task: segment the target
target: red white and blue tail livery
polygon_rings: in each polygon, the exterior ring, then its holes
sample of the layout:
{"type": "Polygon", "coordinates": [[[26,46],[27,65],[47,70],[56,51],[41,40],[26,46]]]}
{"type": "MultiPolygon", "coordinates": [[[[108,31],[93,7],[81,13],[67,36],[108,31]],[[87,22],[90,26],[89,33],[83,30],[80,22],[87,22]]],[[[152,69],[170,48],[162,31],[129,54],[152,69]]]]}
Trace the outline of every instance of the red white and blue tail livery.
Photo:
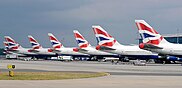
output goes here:
{"type": "Polygon", "coordinates": [[[108,47],[106,46],[111,47],[114,45],[118,45],[119,43],[109,34],[100,26],[92,26],[93,29],[98,43],[98,45],[104,46],[108,47]]]}
{"type": "Polygon", "coordinates": [[[19,44],[13,39],[9,36],[4,36],[5,39],[8,45],[8,49],[6,49],[12,53],[20,54],[27,55],[35,55],[35,53],[33,53],[29,52],[29,48],[24,48],[19,45],[21,44],[19,44]]]}
{"type": "MultiPolygon", "coordinates": [[[[135,22],[137,26],[139,32],[143,40],[143,43],[142,43],[138,46],[142,49],[148,50],[154,52],[155,52],[161,55],[169,56],[169,55],[173,56],[182,57],[182,44],[177,44],[171,43],[165,40],[163,36],[161,35],[153,28],[143,20],[135,20],[135,22]]],[[[177,58],[176,60],[178,60],[177,58]]],[[[182,60],[181,58],[180,60],[182,60]]]]}
{"type": "Polygon", "coordinates": [[[28,51],[33,52],[40,55],[51,56],[55,56],[55,52],[54,54],[50,48],[43,48],[33,36],[29,35],[28,37],[30,42],[32,46],[32,47],[33,48],[28,51]]]}
{"type": "Polygon", "coordinates": [[[157,55],[152,53],[152,52],[140,49],[138,46],[133,46],[123,45],[118,42],[108,33],[100,26],[92,26],[94,32],[97,40],[98,42],[98,47],[97,45],[96,49],[99,50],[111,53],[117,54],[122,56],[127,57],[134,59],[138,59],[139,57],[139,59],[154,58],[158,58],[158,56],[157,55]]]}
{"type": "Polygon", "coordinates": [[[48,33],[49,38],[52,45],[54,49],[59,49],[63,47],[63,46],[58,40],[52,33],[48,33]]]}
{"type": "Polygon", "coordinates": [[[72,31],[74,32],[74,35],[78,44],[79,48],[86,48],[90,46],[92,46],[87,42],[89,41],[85,40],[85,38],[76,30],[72,31]]]}
{"type": "Polygon", "coordinates": [[[81,34],[81,33],[78,32],[78,30],[74,30],[73,32],[76,40],[78,44],[79,48],[75,48],[74,52],[75,51],[83,53],[88,54],[92,56],[109,57],[107,56],[112,57],[116,57],[119,55],[109,53],[107,52],[100,51],[95,49],[95,47],[92,47],[88,42],[81,34]]]}
{"type": "Polygon", "coordinates": [[[9,47],[8,42],[4,41],[3,42],[5,48],[3,53],[8,54],[12,54],[8,51],[9,49],[9,47]]]}
{"type": "MultiPolygon", "coordinates": [[[[55,53],[48,52],[48,49],[41,49],[43,48],[39,49],[35,49],[37,50],[30,48],[24,48],[20,46],[21,45],[16,42],[15,42],[14,38],[13,40],[10,36],[5,36],[5,39],[8,43],[9,48],[8,51],[10,51],[19,55],[21,54],[22,55],[33,57],[41,57],[52,56],[56,56],[55,53]],[[35,51],[37,52],[32,52],[35,51]]],[[[33,37],[29,40],[33,41],[34,44],[34,42],[37,43],[37,42],[33,37]]]]}
{"type": "Polygon", "coordinates": [[[8,42],[4,41],[3,42],[4,46],[7,51],[9,48],[8,42]]]}
{"type": "Polygon", "coordinates": [[[148,24],[143,20],[135,20],[137,26],[140,34],[143,40],[143,43],[153,44],[154,45],[158,45],[162,43],[169,43],[162,37],[164,36],[161,36],[158,32],[154,31],[156,30],[154,29],[148,24]]]}
{"type": "Polygon", "coordinates": [[[36,40],[32,37],[34,36],[28,35],[29,40],[32,46],[32,49],[41,49],[43,47],[36,41],[38,40],[36,40]]]}
{"type": "Polygon", "coordinates": [[[56,53],[62,55],[67,55],[76,57],[77,56],[89,56],[86,54],[81,53],[79,52],[75,52],[74,49],[76,48],[68,47],[63,47],[63,46],[58,40],[52,33],[48,33],[49,38],[53,48],[52,50],[56,53]]]}
{"type": "Polygon", "coordinates": [[[5,36],[5,40],[6,40],[9,46],[9,49],[12,50],[18,50],[19,48],[23,48],[17,43],[16,43],[14,39],[13,39],[9,36],[5,36]]]}

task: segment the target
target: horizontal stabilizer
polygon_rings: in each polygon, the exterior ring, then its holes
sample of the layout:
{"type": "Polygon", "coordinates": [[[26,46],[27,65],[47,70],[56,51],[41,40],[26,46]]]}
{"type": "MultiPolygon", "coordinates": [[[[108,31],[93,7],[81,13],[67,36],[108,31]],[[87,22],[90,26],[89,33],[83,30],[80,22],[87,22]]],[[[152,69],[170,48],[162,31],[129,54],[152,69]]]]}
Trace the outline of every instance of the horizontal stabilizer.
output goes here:
{"type": "Polygon", "coordinates": [[[53,50],[53,52],[57,52],[55,53],[60,52],[61,52],[61,50],[53,50]]]}
{"type": "Polygon", "coordinates": [[[88,50],[79,48],[78,51],[83,52],[88,52],[88,50]]]}
{"type": "Polygon", "coordinates": [[[33,49],[27,50],[30,52],[34,52],[35,53],[40,51],[33,49]]]}
{"type": "Polygon", "coordinates": [[[162,49],[164,48],[160,47],[150,44],[146,44],[142,43],[138,46],[142,49],[162,49]]]}
{"type": "Polygon", "coordinates": [[[117,49],[109,48],[111,47],[101,46],[97,46],[96,49],[99,50],[115,50],[117,49]]]}
{"type": "Polygon", "coordinates": [[[61,50],[56,49],[52,48],[48,49],[55,53],[61,52],[61,50]]]}
{"type": "Polygon", "coordinates": [[[8,49],[8,51],[16,52],[20,51],[17,49],[8,49]]]}

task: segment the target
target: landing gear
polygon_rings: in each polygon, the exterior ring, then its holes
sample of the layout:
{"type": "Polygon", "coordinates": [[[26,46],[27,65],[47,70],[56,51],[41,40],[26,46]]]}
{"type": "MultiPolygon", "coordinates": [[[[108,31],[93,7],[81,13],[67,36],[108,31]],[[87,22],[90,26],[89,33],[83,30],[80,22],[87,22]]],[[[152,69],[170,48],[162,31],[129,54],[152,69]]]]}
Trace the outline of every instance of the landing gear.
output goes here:
{"type": "Polygon", "coordinates": [[[164,62],[163,61],[165,60],[159,60],[155,59],[154,62],[156,63],[163,64],[164,62]]]}
{"type": "Polygon", "coordinates": [[[129,59],[126,57],[119,57],[119,61],[124,62],[129,62],[129,59]]]}

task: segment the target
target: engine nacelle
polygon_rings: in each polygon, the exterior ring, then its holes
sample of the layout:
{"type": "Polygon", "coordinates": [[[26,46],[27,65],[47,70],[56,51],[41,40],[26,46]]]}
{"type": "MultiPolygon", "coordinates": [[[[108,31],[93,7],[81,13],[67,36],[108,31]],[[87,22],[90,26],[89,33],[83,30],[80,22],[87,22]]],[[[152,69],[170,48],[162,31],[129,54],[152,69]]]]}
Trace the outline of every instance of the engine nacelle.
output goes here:
{"type": "Polygon", "coordinates": [[[182,61],[182,58],[177,57],[173,56],[169,56],[168,55],[167,60],[174,61],[182,61]]]}

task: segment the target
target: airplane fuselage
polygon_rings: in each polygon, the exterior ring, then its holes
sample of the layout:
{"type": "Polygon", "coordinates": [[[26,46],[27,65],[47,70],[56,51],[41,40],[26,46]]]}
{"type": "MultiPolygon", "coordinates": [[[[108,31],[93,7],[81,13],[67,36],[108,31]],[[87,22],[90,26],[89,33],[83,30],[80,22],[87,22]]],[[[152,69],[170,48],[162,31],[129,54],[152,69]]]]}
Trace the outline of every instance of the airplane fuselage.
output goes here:
{"type": "Polygon", "coordinates": [[[126,46],[120,45],[122,46],[119,45],[111,48],[116,50],[105,50],[103,51],[107,52],[120,55],[130,57],[141,59],[139,58],[143,59],[141,58],[146,59],[147,58],[148,59],[152,58],[153,59],[158,59],[159,58],[158,55],[159,54],[153,53],[150,51],[140,49],[138,46],[126,46]]]}
{"type": "Polygon", "coordinates": [[[59,54],[60,55],[69,55],[73,56],[75,55],[78,56],[76,55],[81,56],[88,56],[90,55],[78,52],[73,51],[73,48],[59,48],[61,49],[57,49],[52,52],[59,54]]]}
{"type": "Polygon", "coordinates": [[[157,46],[163,48],[161,49],[153,49],[151,48],[146,50],[150,50],[150,51],[165,55],[169,55],[180,56],[182,57],[182,44],[176,44],[169,43],[165,44],[161,44],[157,46]]]}
{"type": "Polygon", "coordinates": [[[80,50],[79,52],[91,55],[94,55],[99,56],[97,55],[104,56],[113,56],[111,55],[116,56],[118,54],[115,54],[107,52],[97,50],[93,47],[86,47],[88,48],[83,48],[85,51],[80,50]]]}

